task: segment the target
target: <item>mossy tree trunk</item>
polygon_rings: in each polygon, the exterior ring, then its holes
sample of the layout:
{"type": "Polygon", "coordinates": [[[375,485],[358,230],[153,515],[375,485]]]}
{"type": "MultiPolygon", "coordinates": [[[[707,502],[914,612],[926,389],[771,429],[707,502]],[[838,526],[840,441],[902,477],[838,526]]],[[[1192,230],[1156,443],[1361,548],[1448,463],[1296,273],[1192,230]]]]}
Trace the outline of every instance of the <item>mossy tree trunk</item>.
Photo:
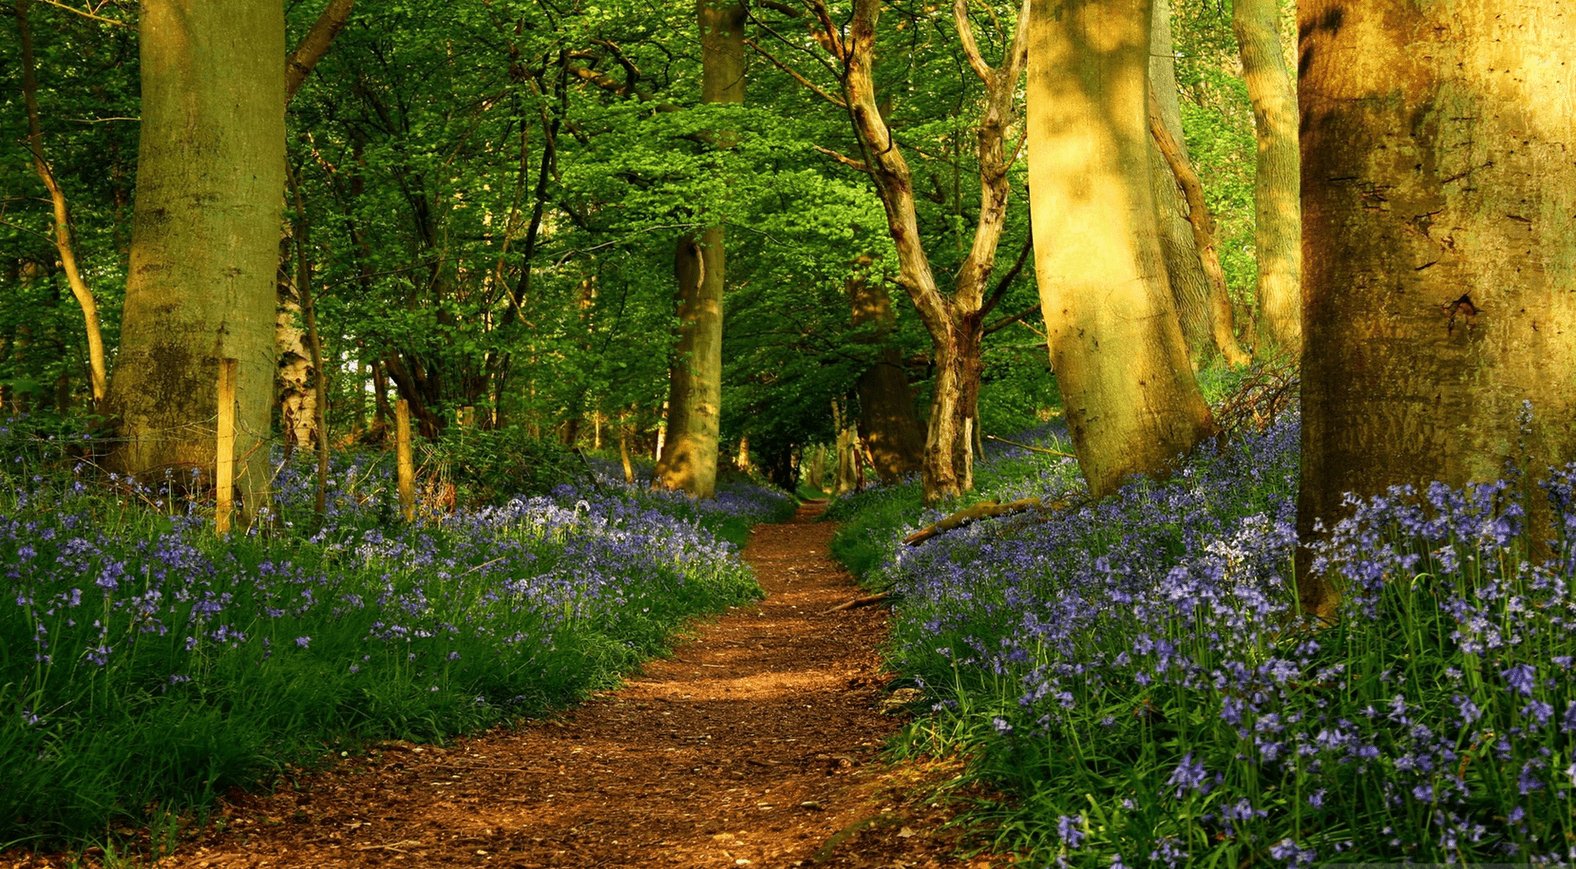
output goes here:
{"type": "MultiPolygon", "coordinates": [[[[876,338],[883,342],[873,365],[861,374],[857,385],[860,413],[859,426],[868,442],[876,474],[886,483],[921,470],[925,434],[916,411],[916,405],[899,350],[890,340],[895,324],[890,297],[884,285],[860,270],[848,282],[853,324],[874,326],[876,338]]],[[[868,266],[869,258],[863,258],[859,266],[868,266]]]]}
{"type": "Polygon", "coordinates": [[[163,467],[213,468],[215,457],[216,386],[220,359],[237,358],[239,481],[248,515],[264,504],[268,485],[268,441],[275,379],[274,327],[275,285],[284,172],[284,20],[279,0],[244,0],[223,4],[144,0],[139,17],[142,106],[135,209],[121,344],[106,406],[117,420],[119,438],[111,461],[124,472],[143,473],[163,467]]]}
{"type": "Polygon", "coordinates": [[[1295,356],[1301,349],[1300,245],[1301,227],[1296,94],[1284,59],[1279,33],[1279,0],[1233,0],[1233,27],[1238,41],[1249,98],[1254,111],[1257,143],[1255,171],[1255,242],[1258,272],[1256,296],[1259,305],[1258,340],[1260,347],[1276,347],[1295,356]]]}
{"type": "MultiPolygon", "coordinates": [[[[675,270],[679,285],[679,334],[670,368],[666,440],[657,467],[658,484],[667,488],[683,490],[698,498],[711,497],[715,492],[720,434],[723,308],[725,266],[723,227],[713,226],[679,241],[675,270]]],[[[746,11],[743,3],[699,0],[697,9],[703,62],[703,102],[742,104],[746,77],[743,34],[746,11]]],[[[716,134],[720,146],[726,134],[716,134]]]]}

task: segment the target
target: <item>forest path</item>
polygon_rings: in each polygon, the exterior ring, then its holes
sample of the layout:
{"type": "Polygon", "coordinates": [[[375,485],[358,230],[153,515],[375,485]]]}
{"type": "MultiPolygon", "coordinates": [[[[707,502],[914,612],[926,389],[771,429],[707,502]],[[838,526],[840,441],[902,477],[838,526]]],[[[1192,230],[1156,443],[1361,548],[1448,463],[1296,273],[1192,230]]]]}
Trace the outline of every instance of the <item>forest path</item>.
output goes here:
{"type": "Polygon", "coordinates": [[[958,833],[940,829],[950,813],[915,796],[916,786],[949,774],[936,764],[885,764],[878,751],[902,721],[881,711],[886,675],[879,657],[888,615],[880,607],[828,612],[860,593],[826,549],[836,526],[813,522],[820,506],[809,505],[790,524],[758,526],[744,553],[769,596],[702,626],[666,660],[652,661],[619,690],[599,694],[561,717],[463,739],[447,748],[386,743],[367,757],[281,785],[275,794],[242,796],[223,807],[224,829],[183,845],[159,867],[450,867],[891,867],[990,866],[991,858],[953,859],[958,833]]]}

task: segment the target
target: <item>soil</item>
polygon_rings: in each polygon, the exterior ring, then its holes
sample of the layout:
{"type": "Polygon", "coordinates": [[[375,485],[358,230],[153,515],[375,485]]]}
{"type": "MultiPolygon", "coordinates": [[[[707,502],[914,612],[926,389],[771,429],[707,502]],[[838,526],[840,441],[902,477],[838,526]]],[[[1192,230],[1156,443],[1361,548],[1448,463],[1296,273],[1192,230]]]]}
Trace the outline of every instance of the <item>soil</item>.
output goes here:
{"type": "MultiPolygon", "coordinates": [[[[936,785],[958,775],[958,764],[940,761],[887,763],[883,743],[902,725],[901,693],[890,692],[880,656],[889,614],[882,606],[830,611],[860,593],[826,551],[835,525],[813,522],[818,508],[811,504],[790,523],[758,527],[744,553],[769,597],[757,605],[737,608],[698,629],[670,658],[653,661],[616,691],[600,694],[557,718],[481,734],[443,747],[384,742],[325,771],[288,779],[269,794],[236,794],[217,810],[218,823],[177,843],[172,855],[136,861],[160,867],[803,867],[988,867],[1008,864],[1011,858],[968,852],[965,834],[951,822],[961,801],[937,797],[936,785]]],[[[80,855],[0,855],[0,865],[56,868],[80,855]]],[[[85,864],[100,863],[103,854],[88,853],[85,864]]]]}

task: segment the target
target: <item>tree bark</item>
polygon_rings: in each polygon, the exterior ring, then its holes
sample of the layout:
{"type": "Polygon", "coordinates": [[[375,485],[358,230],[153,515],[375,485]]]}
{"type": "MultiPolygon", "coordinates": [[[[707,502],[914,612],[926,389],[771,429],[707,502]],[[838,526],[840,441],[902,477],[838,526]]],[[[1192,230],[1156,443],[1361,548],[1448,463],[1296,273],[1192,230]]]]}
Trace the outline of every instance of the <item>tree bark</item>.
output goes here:
{"type": "Polygon", "coordinates": [[[244,457],[239,475],[248,520],[265,503],[269,477],[267,448],[275,371],[274,340],[275,277],[284,175],[284,80],[279,60],[285,52],[282,6],[277,0],[243,0],[221,5],[162,0],[143,0],[139,22],[142,95],[141,128],[133,232],[119,357],[107,400],[121,439],[111,459],[120,470],[139,473],[174,465],[213,466],[216,448],[213,425],[219,359],[238,359],[237,454],[244,457]]]}
{"type": "Polygon", "coordinates": [[[1276,347],[1294,356],[1301,350],[1300,240],[1301,226],[1296,93],[1286,66],[1279,35],[1280,4],[1275,0],[1234,0],[1233,26],[1239,45],[1248,95],[1254,111],[1257,142],[1255,174],[1255,238],[1257,259],[1258,343],[1264,347],[1276,347]]]}
{"type": "Polygon", "coordinates": [[[1208,210],[1201,182],[1187,157],[1184,143],[1172,135],[1165,125],[1158,102],[1152,99],[1150,103],[1151,138],[1181,191],[1188,211],[1186,223],[1192,236],[1192,254],[1200,262],[1208,284],[1205,317],[1213,343],[1231,366],[1246,365],[1252,360],[1236,340],[1234,329],[1234,318],[1224,274],[1219,258],[1213,219],[1208,210]]]}
{"type": "Polygon", "coordinates": [[[36,68],[31,31],[27,18],[33,0],[17,0],[15,11],[18,24],[23,64],[23,95],[28,117],[28,141],[35,171],[50,194],[54,216],[54,243],[71,292],[82,310],[89,356],[89,372],[93,401],[96,406],[104,400],[107,388],[107,364],[95,297],[82,276],[76,260],[74,242],[66,198],[44,156],[42,131],[37,100],[36,68]]]}
{"type": "MultiPolygon", "coordinates": [[[[676,254],[676,275],[678,279],[680,332],[671,366],[667,436],[657,468],[657,484],[672,489],[681,489],[698,498],[711,497],[715,491],[720,434],[723,304],[725,270],[724,231],[720,225],[680,240],[676,254]]],[[[703,64],[703,102],[743,104],[745,69],[743,29],[747,11],[742,3],[728,0],[696,0],[703,64]]],[[[717,133],[717,146],[726,147],[727,133],[717,133]]]]}
{"type": "MultiPolygon", "coordinates": [[[[1161,151],[1158,141],[1151,141],[1150,167],[1157,211],[1157,223],[1162,255],[1183,334],[1195,370],[1203,366],[1214,354],[1214,337],[1211,320],[1210,285],[1194,242],[1194,236],[1187,217],[1188,207],[1170,163],[1161,151]]],[[[1161,108],[1161,115],[1166,129],[1179,144],[1183,142],[1175,72],[1175,57],[1171,33],[1169,0],[1155,0],[1151,33],[1149,71],[1151,87],[1161,108]]]]}
{"type": "Polygon", "coordinates": [[[1028,148],[1035,257],[1052,365],[1062,393],[1073,442],[1092,494],[1098,497],[1114,491],[1129,475],[1162,473],[1212,431],[1212,421],[1192,372],[1161,263],[1149,170],[1148,69],[1150,0],[1032,0],[1028,86],[1028,148]]]}
{"type": "Polygon", "coordinates": [[[853,491],[859,487],[859,460],[857,452],[858,436],[853,417],[848,411],[846,399],[835,399],[832,403],[832,407],[837,434],[835,449],[836,468],[833,493],[839,495],[853,491]]]}
{"type": "MultiPolygon", "coordinates": [[[[1571,220],[1576,211],[1576,118],[1560,95],[1570,92],[1570,45],[1576,41],[1576,9],[1532,0],[1460,2],[1444,7],[1399,0],[1353,3],[1309,0],[1299,8],[1303,231],[1302,478],[1297,525],[1308,542],[1319,519],[1327,526],[1344,517],[1344,494],[1373,495],[1394,484],[1463,483],[1499,478],[1509,462],[1523,463],[1531,481],[1576,452],[1576,292],[1576,239],[1571,220]],[[1536,412],[1522,446],[1516,434],[1524,401],[1536,412]]],[[[1297,589],[1304,609],[1326,616],[1336,597],[1325,578],[1301,568],[1297,589]]],[[[1532,494],[1532,541],[1550,537],[1546,502],[1532,494]]]]}
{"type": "MultiPolygon", "coordinates": [[[[852,307],[852,321],[855,326],[872,325],[883,344],[875,364],[860,375],[857,387],[860,410],[859,425],[867,439],[877,475],[887,483],[921,470],[924,436],[899,349],[888,342],[895,325],[890,298],[883,283],[872,281],[862,269],[847,281],[852,307]]],[[[868,258],[862,258],[861,266],[868,265],[868,258]]]]}

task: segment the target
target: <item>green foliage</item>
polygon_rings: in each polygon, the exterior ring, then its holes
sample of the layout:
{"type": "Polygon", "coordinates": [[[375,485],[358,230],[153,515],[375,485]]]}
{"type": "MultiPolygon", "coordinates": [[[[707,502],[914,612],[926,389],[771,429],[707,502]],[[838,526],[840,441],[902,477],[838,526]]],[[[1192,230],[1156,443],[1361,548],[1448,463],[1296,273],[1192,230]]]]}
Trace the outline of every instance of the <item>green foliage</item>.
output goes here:
{"type": "Polygon", "coordinates": [[[513,497],[545,495],[559,485],[589,478],[589,472],[582,459],[556,439],[533,435],[520,425],[490,431],[451,425],[440,440],[425,446],[423,462],[438,477],[454,484],[457,503],[470,507],[503,504],[513,497]]]}

